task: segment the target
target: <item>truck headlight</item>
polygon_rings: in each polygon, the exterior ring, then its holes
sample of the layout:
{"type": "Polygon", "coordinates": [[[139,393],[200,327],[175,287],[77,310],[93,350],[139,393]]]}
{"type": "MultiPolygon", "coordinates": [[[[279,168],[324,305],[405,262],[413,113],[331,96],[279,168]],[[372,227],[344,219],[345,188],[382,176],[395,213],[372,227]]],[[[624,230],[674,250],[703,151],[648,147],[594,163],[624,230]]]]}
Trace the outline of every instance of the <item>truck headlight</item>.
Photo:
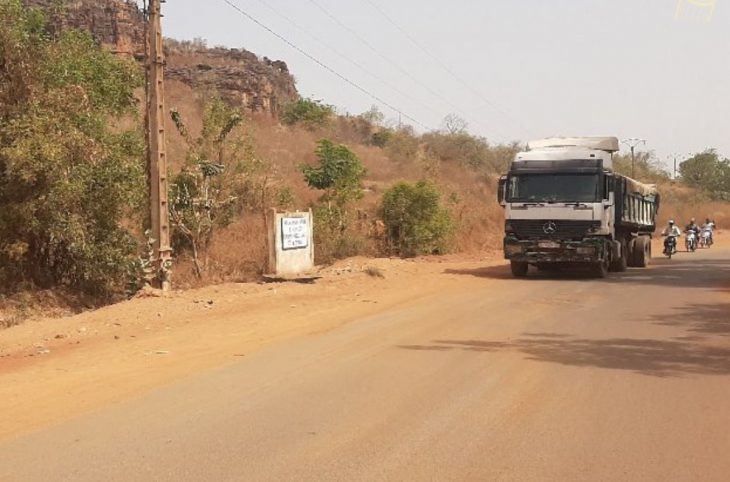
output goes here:
{"type": "Polygon", "coordinates": [[[596,253],[596,248],[594,247],[578,247],[576,250],[577,254],[582,255],[595,255],[596,253]]]}

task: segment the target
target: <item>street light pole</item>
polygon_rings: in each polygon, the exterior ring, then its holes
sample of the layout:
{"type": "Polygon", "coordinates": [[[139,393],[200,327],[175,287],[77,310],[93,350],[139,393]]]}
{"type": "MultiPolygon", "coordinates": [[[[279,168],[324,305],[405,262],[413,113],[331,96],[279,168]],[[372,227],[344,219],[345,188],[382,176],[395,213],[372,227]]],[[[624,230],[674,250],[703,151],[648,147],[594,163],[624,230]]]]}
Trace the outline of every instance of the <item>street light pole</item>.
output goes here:
{"type": "Polygon", "coordinates": [[[640,144],[646,144],[646,140],[638,138],[629,138],[621,141],[622,143],[627,145],[630,148],[632,163],[631,177],[634,178],[635,176],[635,148],[640,144]]]}
{"type": "Polygon", "coordinates": [[[678,159],[681,158],[687,159],[687,158],[691,157],[691,154],[686,153],[682,154],[678,153],[675,152],[670,155],[670,157],[673,161],[673,180],[676,180],[678,177],[678,159]]]}

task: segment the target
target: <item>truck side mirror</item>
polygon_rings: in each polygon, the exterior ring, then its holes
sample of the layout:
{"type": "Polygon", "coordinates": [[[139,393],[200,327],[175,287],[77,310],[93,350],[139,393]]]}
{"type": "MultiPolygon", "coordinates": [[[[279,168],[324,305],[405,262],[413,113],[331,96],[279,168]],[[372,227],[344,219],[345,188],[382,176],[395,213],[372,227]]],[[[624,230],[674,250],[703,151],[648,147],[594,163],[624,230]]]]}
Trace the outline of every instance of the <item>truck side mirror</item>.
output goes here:
{"type": "Polygon", "coordinates": [[[497,200],[500,205],[504,207],[506,204],[506,194],[507,176],[501,176],[498,181],[497,200]]]}

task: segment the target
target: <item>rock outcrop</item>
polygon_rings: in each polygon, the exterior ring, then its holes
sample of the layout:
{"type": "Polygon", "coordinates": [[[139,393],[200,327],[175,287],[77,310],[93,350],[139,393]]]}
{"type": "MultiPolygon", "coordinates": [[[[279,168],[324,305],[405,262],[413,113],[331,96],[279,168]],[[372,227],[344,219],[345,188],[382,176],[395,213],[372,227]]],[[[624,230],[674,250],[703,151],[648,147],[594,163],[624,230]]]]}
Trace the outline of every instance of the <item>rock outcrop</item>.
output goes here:
{"type": "Polygon", "coordinates": [[[144,16],[135,2],[124,0],[68,0],[59,7],[57,0],[22,0],[27,5],[44,9],[48,14],[52,30],[60,30],[66,28],[75,28],[89,31],[98,42],[117,53],[138,56],[144,54],[144,16]]]}
{"type": "MultiPolygon", "coordinates": [[[[293,76],[289,73],[286,63],[279,60],[260,59],[254,54],[244,49],[206,48],[204,41],[184,41],[166,40],[167,65],[166,74],[169,79],[177,80],[197,89],[215,90],[227,101],[253,111],[277,114],[281,106],[298,98],[293,76]]],[[[121,55],[128,55],[140,60],[144,57],[145,36],[144,17],[136,2],[128,0],[67,0],[62,8],[57,8],[58,0],[22,0],[26,5],[41,8],[48,12],[50,27],[54,32],[69,28],[88,30],[100,44],[121,55]]]]}

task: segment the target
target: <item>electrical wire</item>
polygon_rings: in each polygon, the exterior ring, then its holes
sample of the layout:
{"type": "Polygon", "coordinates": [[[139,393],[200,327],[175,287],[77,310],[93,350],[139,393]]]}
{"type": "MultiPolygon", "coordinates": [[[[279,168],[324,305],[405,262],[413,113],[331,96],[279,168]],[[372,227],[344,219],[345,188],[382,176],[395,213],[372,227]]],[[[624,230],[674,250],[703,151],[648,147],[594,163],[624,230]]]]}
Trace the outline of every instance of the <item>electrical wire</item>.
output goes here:
{"type": "Polygon", "coordinates": [[[346,55],[328,44],[317,36],[313,34],[290,18],[273,7],[264,0],[255,0],[259,3],[263,5],[279,17],[284,20],[316,42],[356,68],[366,75],[374,79],[378,82],[397,93],[402,97],[411,101],[419,105],[427,111],[429,111],[432,115],[437,116],[437,114],[431,111],[431,107],[426,103],[415,98],[408,93],[393,85],[378,75],[367,69],[357,62],[351,57],[346,55]]]}
{"type": "Polygon", "coordinates": [[[366,2],[407,39],[460,84],[482,100],[488,106],[522,128],[526,133],[530,134],[530,129],[519,119],[507,112],[470,85],[470,84],[452,70],[429,49],[427,48],[410,34],[397,22],[372,0],[364,0],[366,2]]]}
{"type": "Polygon", "coordinates": [[[222,0],[222,1],[254,23],[274,36],[301,54],[338,78],[344,82],[360,91],[382,105],[388,108],[425,129],[430,130],[427,126],[395,106],[369,91],[347,77],[341,74],[301,48],[254,17],[245,11],[231,0],[222,0]]]}
{"type": "MultiPolygon", "coordinates": [[[[314,6],[327,16],[327,17],[341,28],[349,33],[376,55],[388,63],[405,76],[415,83],[446,104],[457,113],[463,117],[468,118],[469,116],[464,113],[463,110],[456,105],[440,93],[424,83],[401,65],[383,54],[358,32],[342,22],[316,0],[307,0],[314,6]]],[[[493,128],[488,128],[488,130],[505,140],[508,138],[493,128]]]]}

